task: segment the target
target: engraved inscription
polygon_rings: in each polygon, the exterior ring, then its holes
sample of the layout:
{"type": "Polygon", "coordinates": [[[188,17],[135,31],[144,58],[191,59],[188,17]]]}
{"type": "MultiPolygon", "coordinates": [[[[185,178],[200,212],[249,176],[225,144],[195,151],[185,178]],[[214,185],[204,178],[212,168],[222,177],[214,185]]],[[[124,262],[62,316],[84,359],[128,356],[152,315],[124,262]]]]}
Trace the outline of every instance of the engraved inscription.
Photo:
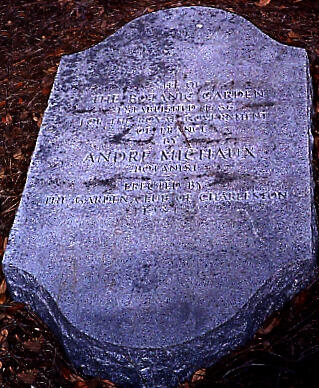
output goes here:
{"type": "Polygon", "coordinates": [[[86,190],[92,191],[96,186],[112,180],[112,185],[106,185],[106,192],[102,194],[92,192],[71,197],[62,195],[47,195],[45,201],[46,205],[89,206],[101,205],[110,206],[127,206],[141,210],[142,214],[154,214],[160,209],[165,212],[174,212],[181,206],[194,206],[198,208],[222,202],[269,201],[286,199],[287,190],[269,189],[262,191],[256,188],[241,190],[231,190],[231,183],[242,179],[248,184],[252,179],[246,174],[221,174],[217,171],[223,164],[226,171],[234,166],[255,164],[260,158],[265,158],[267,152],[262,146],[257,147],[254,139],[263,129],[263,124],[269,120],[274,104],[274,98],[271,90],[251,87],[235,87],[233,80],[223,85],[218,85],[218,80],[212,79],[201,81],[182,77],[175,74],[176,78],[153,83],[146,80],[143,89],[126,89],[110,90],[96,85],[90,89],[82,91],[80,96],[74,104],[72,122],[83,130],[94,131],[97,143],[82,145],[83,151],[78,154],[84,170],[93,176],[84,182],[86,190]],[[220,186],[215,191],[210,188],[216,184],[220,186]],[[245,122],[251,129],[248,133],[245,129],[245,122]],[[228,190],[219,191],[226,184],[228,190]],[[115,170],[118,176],[114,177],[115,170]]]}
{"type": "Polygon", "coordinates": [[[201,185],[198,181],[198,191],[195,190],[187,192],[174,192],[175,189],[180,188],[180,182],[172,182],[168,192],[145,193],[134,195],[134,188],[138,191],[144,191],[140,183],[125,184],[126,194],[105,194],[101,195],[97,194],[79,195],[72,196],[51,194],[45,197],[44,204],[48,206],[109,206],[113,205],[132,206],[136,209],[140,210],[142,214],[156,213],[157,211],[164,212],[174,212],[187,209],[186,204],[199,208],[211,204],[230,202],[254,202],[277,201],[286,201],[288,198],[288,191],[284,190],[257,189],[253,189],[242,191],[201,191],[201,185]],[[182,205],[181,209],[178,205],[182,205]]]}

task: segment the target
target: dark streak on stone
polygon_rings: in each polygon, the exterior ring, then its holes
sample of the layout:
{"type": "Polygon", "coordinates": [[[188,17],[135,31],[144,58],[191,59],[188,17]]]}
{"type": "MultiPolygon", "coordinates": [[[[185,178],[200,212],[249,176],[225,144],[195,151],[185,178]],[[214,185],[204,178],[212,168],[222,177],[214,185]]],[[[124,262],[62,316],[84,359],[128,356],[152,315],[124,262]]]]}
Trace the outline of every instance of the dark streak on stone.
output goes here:
{"type": "Polygon", "coordinates": [[[185,141],[188,147],[192,147],[191,146],[190,142],[186,135],[185,131],[183,127],[183,123],[181,121],[177,120],[176,123],[176,125],[178,129],[181,133],[182,134],[185,141]]]}
{"type": "Polygon", "coordinates": [[[122,132],[113,136],[110,140],[110,143],[120,144],[122,141],[124,136],[128,134],[132,128],[130,127],[128,128],[127,128],[122,132]]]}
{"type": "Polygon", "coordinates": [[[242,108],[254,108],[267,107],[271,107],[275,105],[275,103],[273,102],[264,102],[260,103],[254,103],[242,105],[242,108]]]}

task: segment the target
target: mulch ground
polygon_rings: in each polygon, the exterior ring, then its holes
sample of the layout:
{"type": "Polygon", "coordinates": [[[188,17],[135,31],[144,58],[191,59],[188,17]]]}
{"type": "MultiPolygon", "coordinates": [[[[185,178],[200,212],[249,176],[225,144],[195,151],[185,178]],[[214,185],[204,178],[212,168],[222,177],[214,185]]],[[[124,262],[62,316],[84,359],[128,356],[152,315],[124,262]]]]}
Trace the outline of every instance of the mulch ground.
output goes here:
{"type": "MultiPolygon", "coordinates": [[[[315,141],[318,146],[319,122],[318,84],[319,80],[319,1],[293,0],[289,1],[273,0],[159,1],[148,0],[1,0],[0,7],[0,205],[0,255],[4,252],[8,236],[21,196],[36,139],[61,55],[79,51],[98,43],[129,21],[146,13],[169,7],[191,5],[202,5],[213,6],[238,13],[251,21],[266,33],[280,42],[305,48],[309,56],[314,89],[314,127],[315,141]]],[[[247,345],[229,355],[210,368],[196,372],[190,382],[180,382],[184,388],[199,387],[319,387],[319,276],[317,281],[298,295],[279,312],[273,314],[247,345]]],[[[5,388],[18,387],[76,387],[80,388],[115,387],[110,381],[78,374],[67,361],[60,346],[47,327],[21,304],[13,302],[7,292],[4,277],[0,272],[0,386],[5,388]]],[[[314,165],[318,183],[318,147],[314,154],[314,165]]],[[[315,203],[319,203],[317,189],[315,203]]]]}

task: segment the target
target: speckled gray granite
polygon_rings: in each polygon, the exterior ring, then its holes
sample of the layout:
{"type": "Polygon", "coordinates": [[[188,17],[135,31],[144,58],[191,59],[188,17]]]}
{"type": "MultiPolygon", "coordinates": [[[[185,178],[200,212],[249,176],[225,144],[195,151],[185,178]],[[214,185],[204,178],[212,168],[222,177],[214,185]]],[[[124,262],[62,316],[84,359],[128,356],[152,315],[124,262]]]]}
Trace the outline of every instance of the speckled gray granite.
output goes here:
{"type": "Polygon", "coordinates": [[[21,203],[12,230],[3,266],[14,299],[27,303],[54,330],[74,364],[88,374],[106,377],[126,387],[170,387],[190,376],[196,369],[210,364],[251,337],[267,316],[313,279],[315,270],[316,223],[313,205],[313,181],[311,169],[311,85],[306,50],[277,43],[242,17],[217,9],[202,7],[183,7],[156,12],[136,19],[99,44],[85,51],[62,58],[37,142],[21,203]]]}

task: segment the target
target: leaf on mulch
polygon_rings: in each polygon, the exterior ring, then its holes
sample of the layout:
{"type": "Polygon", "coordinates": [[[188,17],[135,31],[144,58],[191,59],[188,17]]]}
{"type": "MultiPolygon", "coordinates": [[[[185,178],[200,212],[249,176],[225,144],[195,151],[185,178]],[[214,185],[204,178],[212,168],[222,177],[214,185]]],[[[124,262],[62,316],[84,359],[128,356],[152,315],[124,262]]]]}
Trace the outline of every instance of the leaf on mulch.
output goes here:
{"type": "Polygon", "coordinates": [[[272,1],[270,0],[259,0],[258,4],[257,2],[256,5],[260,7],[264,7],[270,3],[272,1]]]}
{"type": "Polygon", "coordinates": [[[0,295],[5,294],[6,290],[6,282],[4,278],[0,283],[0,295]]]}
{"type": "Polygon", "coordinates": [[[18,160],[22,160],[24,157],[23,153],[22,152],[20,148],[13,156],[14,159],[18,160]]]}
{"type": "Polygon", "coordinates": [[[75,388],[89,388],[89,387],[86,383],[82,381],[80,381],[76,382],[73,386],[75,388]]]}
{"type": "Polygon", "coordinates": [[[7,125],[12,123],[13,120],[11,115],[8,112],[6,115],[2,117],[2,122],[7,125]]]}
{"type": "Polygon", "coordinates": [[[64,49],[60,48],[59,48],[55,50],[53,54],[53,56],[59,57],[66,53],[64,49]]]}
{"type": "Polygon", "coordinates": [[[8,237],[4,237],[6,238],[3,238],[2,243],[0,247],[0,254],[2,254],[5,250],[7,245],[8,239],[8,237]]]}
{"type": "Polygon", "coordinates": [[[33,370],[28,370],[17,374],[18,379],[25,384],[33,384],[35,381],[39,371],[36,369],[31,369],[33,370]]]}
{"type": "Polygon", "coordinates": [[[66,6],[72,6],[74,5],[74,1],[72,0],[58,0],[58,2],[61,7],[66,6]]]}
{"type": "Polygon", "coordinates": [[[34,352],[38,353],[41,349],[43,345],[44,339],[42,336],[41,337],[30,340],[23,342],[23,344],[24,348],[32,352],[34,352]]]}
{"type": "Polygon", "coordinates": [[[6,339],[9,333],[7,329],[2,329],[0,332],[0,344],[2,344],[6,339]]]}
{"type": "Polygon", "coordinates": [[[291,39],[299,39],[300,37],[300,35],[291,30],[291,31],[288,32],[288,37],[291,39]]]}
{"type": "Polygon", "coordinates": [[[201,369],[197,371],[193,374],[191,382],[193,383],[198,381],[203,380],[206,374],[206,369],[201,369]]]}
{"type": "Polygon", "coordinates": [[[296,312],[299,312],[303,310],[308,299],[310,298],[309,291],[310,290],[306,289],[304,290],[303,290],[294,297],[292,302],[293,304],[293,306],[296,312]]]}
{"type": "Polygon", "coordinates": [[[49,95],[51,90],[51,88],[43,88],[41,91],[43,95],[49,95]]]}
{"type": "Polygon", "coordinates": [[[40,128],[42,122],[43,114],[40,114],[39,118],[35,113],[32,114],[33,118],[33,122],[34,121],[36,122],[38,127],[40,128]]]}
{"type": "Polygon", "coordinates": [[[7,299],[6,294],[6,282],[4,278],[0,283],[0,305],[5,303],[7,299]]]}
{"type": "Polygon", "coordinates": [[[61,373],[64,379],[72,383],[83,382],[84,382],[84,379],[81,377],[71,372],[69,368],[63,366],[61,369],[61,373]]]}
{"type": "Polygon", "coordinates": [[[279,317],[276,316],[270,321],[268,325],[264,327],[259,329],[256,334],[259,335],[266,335],[270,333],[273,329],[279,325],[280,321],[279,317]]]}
{"type": "Polygon", "coordinates": [[[108,388],[116,388],[116,385],[109,380],[105,379],[104,379],[100,381],[102,382],[100,383],[102,383],[108,388]]]}
{"type": "Polygon", "coordinates": [[[57,67],[55,66],[53,66],[44,71],[48,74],[55,74],[57,70],[57,67]]]}
{"type": "MultiPolygon", "coordinates": [[[[49,88],[51,89],[53,83],[53,79],[52,76],[46,76],[42,79],[41,84],[44,89],[49,88]]],[[[56,72],[56,68],[54,66],[54,68],[56,72]]]]}
{"type": "Polygon", "coordinates": [[[28,117],[29,113],[28,111],[23,111],[20,115],[20,120],[24,120],[28,117]]]}

